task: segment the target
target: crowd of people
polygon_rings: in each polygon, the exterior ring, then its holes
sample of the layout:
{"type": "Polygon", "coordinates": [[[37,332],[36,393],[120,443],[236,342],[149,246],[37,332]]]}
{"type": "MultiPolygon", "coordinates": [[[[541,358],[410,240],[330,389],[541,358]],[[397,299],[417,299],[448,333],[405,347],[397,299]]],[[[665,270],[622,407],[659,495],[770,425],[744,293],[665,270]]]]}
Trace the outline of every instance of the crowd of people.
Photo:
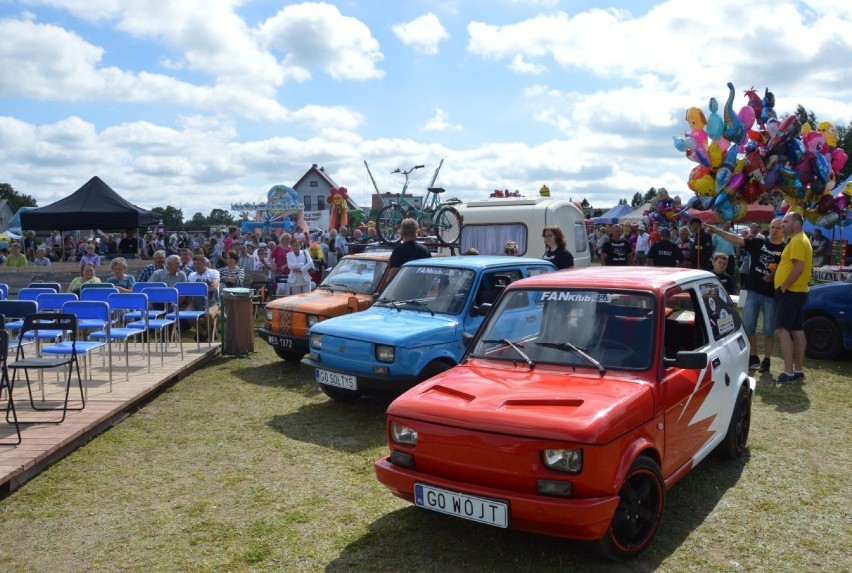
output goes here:
{"type": "MultiPolygon", "coordinates": [[[[703,269],[714,274],[729,294],[744,293],[743,322],[752,349],[748,368],[768,373],[777,338],[785,364],[779,382],[795,381],[805,377],[802,369],[805,345],[802,310],[806,300],[812,266],[828,261],[830,243],[817,228],[811,237],[802,232],[803,218],[793,211],[773,220],[765,232],[755,223],[735,234],[730,222],[709,226],[696,217],[674,229],[655,221],[649,230],[644,223],[603,225],[593,229],[588,238],[591,255],[604,266],[653,266],[703,269]],[[759,356],[756,336],[758,320],[762,315],[763,359],[759,356]]],[[[138,238],[135,229],[129,229],[120,237],[110,233],[102,239],[78,239],[53,232],[40,243],[33,232],[28,232],[21,242],[0,243],[0,262],[7,267],[48,266],[54,261],[79,261],[81,271],[68,288],[77,293],[83,284],[101,281],[96,270],[107,261],[112,275],[106,279],[122,292],[130,292],[135,282],[204,282],[208,284],[210,315],[217,318],[220,288],[244,286],[248,276],[265,278],[278,296],[310,291],[354,244],[378,242],[374,227],[351,231],[345,226],[312,236],[307,226],[298,227],[293,233],[243,233],[234,225],[225,231],[218,229],[208,236],[181,231],[167,235],[150,233],[138,238]],[[151,259],[136,277],[128,273],[127,259],[151,259]]],[[[430,256],[430,251],[417,240],[422,233],[415,220],[406,218],[400,228],[402,241],[391,254],[390,265],[394,270],[407,261],[430,256]]],[[[548,225],[540,232],[546,249],[542,258],[550,261],[560,270],[575,266],[564,232],[556,225],[548,225]]],[[[520,252],[516,241],[508,241],[503,254],[516,257],[520,252]]],[[[474,248],[464,254],[478,254],[474,248]]]]}

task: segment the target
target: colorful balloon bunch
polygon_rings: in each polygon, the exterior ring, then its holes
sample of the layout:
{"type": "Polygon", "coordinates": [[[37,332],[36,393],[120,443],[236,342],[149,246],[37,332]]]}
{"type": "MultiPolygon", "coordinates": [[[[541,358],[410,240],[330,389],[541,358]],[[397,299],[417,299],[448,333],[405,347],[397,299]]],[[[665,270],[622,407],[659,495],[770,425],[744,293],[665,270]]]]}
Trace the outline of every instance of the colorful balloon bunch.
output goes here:
{"type": "Polygon", "coordinates": [[[643,212],[643,220],[646,224],[650,224],[655,221],[662,223],[665,226],[669,226],[675,223],[681,217],[688,219],[689,215],[688,211],[682,204],[679,196],[671,197],[665,188],[659,188],[650,202],[650,208],[643,212]]]}
{"type": "Polygon", "coordinates": [[[687,185],[697,194],[686,204],[690,208],[715,210],[720,220],[742,220],[747,214],[748,204],[756,203],[773,206],[780,211],[785,207],[795,209],[811,222],[826,228],[852,223],[850,199],[846,192],[836,197],[831,193],[837,183],[836,177],[847,161],[847,154],[837,146],[837,129],[828,122],[821,122],[815,131],[809,124],[801,125],[797,116],[792,114],[779,121],[774,108],[776,98],[767,88],[762,98],[752,87],[744,93],[749,102],[735,114],[734,109],[735,90],[733,83],[727,83],[729,93],[720,117],[718,103],[714,97],[709,100],[709,118],[700,108],[692,107],[685,112],[691,130],[674,139],[674,147],[698,164],[690,172],[687,185]]]}

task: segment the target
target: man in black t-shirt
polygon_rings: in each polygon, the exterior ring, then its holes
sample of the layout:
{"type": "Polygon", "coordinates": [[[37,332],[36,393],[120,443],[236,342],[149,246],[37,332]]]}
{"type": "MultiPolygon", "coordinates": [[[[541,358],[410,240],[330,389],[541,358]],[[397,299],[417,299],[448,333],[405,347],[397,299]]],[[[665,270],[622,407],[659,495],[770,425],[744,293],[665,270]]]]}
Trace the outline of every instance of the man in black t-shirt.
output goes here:
{"type": "Polygon", "coordinates": [[[701,219],[694,217],[690,221],[689,225],[692,237],[690,242],[691,258],[692,268],[696,268],[706,270],[712,272],[712,264],[711,260],[714,250],[711,233],[705,230],[701,219]]]}
{"type": "Polygon", "coordinates": [[[770,224],[769,238],[755,237],[744,238],[716,227],[707,227],[708,234],[716,234],[736,245],[741,245],[749,254],[751,262],[748,277],[748,292],[743,308],[743,323],[750,345],[749,369],[759,369],[760,374],[770,370],[770,357],[774,348],[775,338],[775,300],[774,275],[784,248],[784,234],[781,218],[774,218],[770,224]],[[763,312],[764,358],[762,363],[757,355],[756,340],[756,328],[758,315],[763,312]]]}
{"type": "Polygon", "coordinates": [[[676,267],[683,262],[683,254],[681,250],[678,246],[671,242],[671,232],[669,228],[661,228],[660,233],[661,239],[650,247],[647,257],[647,266],[664,267],[676,267]]]}
{"type": "Polygon", "coordinates": [[[611,239],[603,247],[601,251],[601,264],[604,266],[627,266],[633,264],[633,257],[629,240],[622,238],[622,229],[620,225],[613,225],[611,239]]]}
{"type": "Polygon", "coordinates": [[[390,277],[392,278],[403,264],[409,261],[426,258],[431,258],[431,254],[426,247],[416,241],[418,226],[417,221],[411,218],[405,218],[400,225],[400,234],[402,242],[394,248],[389,259],[390,277]]]}
{"type": "Polygon", "coordinates": [[[118,253],[126,258],[136,258],[139,252],[139,245],[135,229],[128,229],[126,232],[124,237],[118,242],[118,253]]]}

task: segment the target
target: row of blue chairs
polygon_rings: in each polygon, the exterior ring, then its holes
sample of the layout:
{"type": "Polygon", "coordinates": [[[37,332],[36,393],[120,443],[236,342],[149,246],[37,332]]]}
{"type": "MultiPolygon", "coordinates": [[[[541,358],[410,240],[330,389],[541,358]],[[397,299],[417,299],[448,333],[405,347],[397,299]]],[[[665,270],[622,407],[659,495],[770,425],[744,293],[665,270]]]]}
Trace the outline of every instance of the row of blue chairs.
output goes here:
{"type": "MultiPolygon", "coordinates": [[[[113,376],[112,342],[124,343],[125,379],[129,379],[129,343],[134,340],[144,340],[148,373],[151,369],[151,337],[160,348],[162,366],[173,336],[183,358],[184,354],[180,326],[182,320],[209,320],[207,313],[207,285],[203,283],[179,283],[170,289],[161,283],[141,283],[134,293],[121,293],[113,288],[82,289],[79,298],[74,293],[61,293],[42,288],[33,301],[30,293],[25,293],[23,300],[0,300],[0,315],[4,321],[0,337],[0,360],[2,364],[1,400],[5,388],[9,395],[6,407],[6,420],[15,425],[19,444],[20,436],[19,422],[12,400],[12,392],[19,371],[24,374],[32,409],[62,411],[61,418],[54,423],[63,422],[68,410],[79,410],[85,407],[88,383],[84,389],[77,356],[82,356],[85,372],[93,351],[99,349],[107,351],[104,359],[109,365],[109,387],[112,392],[113,376]],[[43,403],[45,398],[42,376],[43,369],[68,366],[65,388],[65,398],[61,408],[41,408],[36,405],[28,372],[32,369],[38,369],[43,403]],[[81,401],[79,407],[68,407],[74,368],[76,368],[81,401]],[[204,302],[195,310],[180,310],[179,305],[182,296],[193,296],[204,302]],[[10,332],[18,332],[14,342],[16,362],[7,363],[10,345],[10,332]],[[29,354],[25,346],[35,343],[35,351],[29,354]],[[8,376],[8,368],[13,371],[12,378],[8,376]]],[[[29,423],[44,423],[44,420],[34,420],[29,423]]],[[[196,343],[200,348],[200,339],[196,335],[196,343]]],[[[20,292],[39,290],[35,287],[20,292]]]]}

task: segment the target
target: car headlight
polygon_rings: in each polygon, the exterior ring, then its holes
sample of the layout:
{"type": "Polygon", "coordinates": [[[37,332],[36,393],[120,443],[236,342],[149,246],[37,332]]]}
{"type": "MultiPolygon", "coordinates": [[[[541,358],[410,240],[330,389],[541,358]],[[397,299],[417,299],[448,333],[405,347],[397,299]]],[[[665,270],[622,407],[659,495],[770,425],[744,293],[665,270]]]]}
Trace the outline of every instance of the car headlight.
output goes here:
{"type": "Polygon", "coordinates": [[[581,447],[571,449],[556,449],[546,450],[542,451],[544,464],[549,468],[558,471],[570,473],[578,473],[582,470],[583,462],[583,455],[581,447]]]}
{"type": "Polygon", "coordinates": [[[322,335],[311,333],[310,336],[310,347],[321,351],[322,345],[322,335]]]}
{"type": "Polygon", "coordinates": [[[383,345],[376,345],[376,359],[381,362],[392,363],[395,357],[395,349],[393,346],[383,345]]]}
{"type": "Polygon", "coordinates": [[[268,321],[272,321],[273,313],[274,312],[270,309],[266,309],[265,314],[266,320],[268,321]]]}
{"type": "Polygon", "coordinates": [[[315,315],[307,315],[306,318],[306,324],[308,328],[309,328],[315,325],[319,322],[319,317],[315,315]]]}
{"type": "Polygon", "coordinates": [[[392,422],[390,428],[393,441],[402,444],[413,446],[417,445],[418,434],[416,430],[398,422],[392,422]]]}

